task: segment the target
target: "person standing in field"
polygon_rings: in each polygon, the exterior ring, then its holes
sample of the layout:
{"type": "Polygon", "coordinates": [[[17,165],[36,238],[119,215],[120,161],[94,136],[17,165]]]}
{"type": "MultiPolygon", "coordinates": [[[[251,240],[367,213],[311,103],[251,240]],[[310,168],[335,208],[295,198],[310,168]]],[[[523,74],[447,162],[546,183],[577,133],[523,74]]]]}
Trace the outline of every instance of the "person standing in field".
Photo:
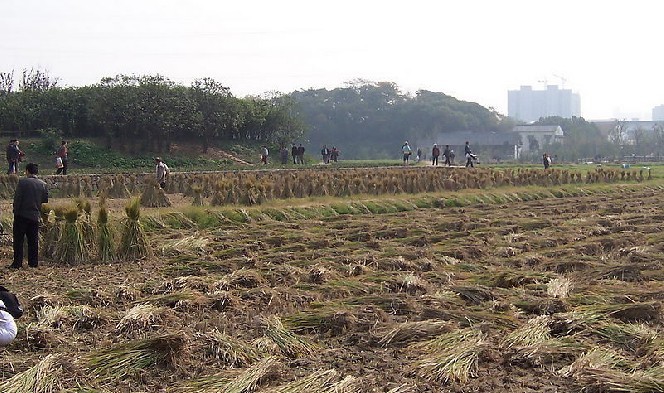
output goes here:
{"type": "Polygon", "coordinates": [[[163,161],[160,157],[155,157],[155,168],[156,180],[159,185],[164,190],[166,186],[166,181],[167,181],[170,173],[170,169],[163,161]]]}
{"type": "Polygon", "coordinates": [[[409,161],[409,158],[412,153],[412,150],[408,142],[409,141],[405,141],[401,148],[402,150],[403,157],[403,161],[404,165],[408,165],[409,161]]]}
{"type": "Polygon", "coordinates": [[[551,163],[551,159],[547,153],[544,153],[542,158],[543,164],[545,170],[549,168],[551,163]]]}
{"type": "Polygon", "coordinates": [[[300,164],[304,164],[304,158],[305,148],[300,143],[297,149],[298,159],[300,164]]]}
{"type": "Polygon", "coordinates": [[[268,158],[269,152],[266,146],[264,144],[261,148],[261,163],[265,165],[269,164],[268,163],[268,158]]]}
{"type": "Polygon", "coordinates": [[[292,144],[291,153],[293,161],[293,164],[298,164],[299,159],[298,158],[298,149],[296,145],[294,144],[292,144]]]}
{"type": "Polygon", "coordinates": [[[61,166],[58,165],[57,169],[56,174],[61,174],[66,175],[68,166],[68,143],[64,139],[61,143],[61,145],[56,154],[57,155],[56,159],[60,157],[60,162],[61,166]]]}
{"type": "Polygon", "coordinates": [[[289,153],[287,148],[285,146],[282,146],[281,150],[280,148],[280,154],[281,164],[284,165],[288,164],[288,157],[289,153]]]}
{"type": "Polygon", "coordinates": [[[13,202],[13,213],[14,217],[13,230],[13,262],[10,267],[13,268],[21,268],[23,261],[23,248],[24,240],[27,236],[28,254],[28,265],[31,267],[38,267],[38,237],[39,223],[41,219],[41,205],[48,202],[48,190],[45,182],[37,178],[38,170],[37,164],[31,163],[26,165],[26,177],[20,179],[17,185],[13,202]]]}
{"type": "Polygon", "coordinates": [[[324,144],[321,150],[322,159],[324,164],[328,164],[329,163],[329,159],[330,151],[324,144]]]}
{"type": "Polygon", "coordinates": [[[19,143],[17,139],[12,139],[7,146],[6,151],[6,156],[8,164],[8,169],[7,174],[16,174],[18,170],[18,164],[22,156],[21,151],[18,146],[19,143]]]}
{"type": "Polygon", "coordinates": [[[340,153],[340,152],[334,145],[330,153],[331,160],[336,163],[337,161],[338,163],[338,157],[340,153]]]}
{"type": "Polygon", "coordinates": [[[440,155],[440,150],[437,144],[434,144],[432,150],[432,165],[438,166],[438,158],[440,155]]]}

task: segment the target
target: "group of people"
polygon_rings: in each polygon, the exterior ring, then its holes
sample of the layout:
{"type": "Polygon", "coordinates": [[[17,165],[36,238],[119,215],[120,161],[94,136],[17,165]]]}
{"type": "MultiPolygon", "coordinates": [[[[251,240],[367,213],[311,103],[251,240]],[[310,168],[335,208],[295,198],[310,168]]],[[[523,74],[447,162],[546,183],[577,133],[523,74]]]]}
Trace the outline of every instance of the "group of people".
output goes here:
{"type": "MultiPolygon", "coordinates": [[[[443,165],[450,166],[454,164],[455,155],[454,150],[450,149],[450,145],[446,145],[441,155],[441,150],[438,144],[434,144],[432,150],[432,165],[437,166],[439,162],[439,157],[442,155],[444,159],[443,165]]],[[[465,141],[464,154],[466,158],[466,167],[474,167],[474,162],[477,161],[477,156],[472,151],[470,147],[469,141],[465,141]]],[[[407,141],[405,141],[401,148],[402,152],[404,165],[408,165],[412,153],[412,149],[407,141]]],[[[422,153],[421,149],[417,149],[417,161],[421,160],[422,153]]]]}
{"type": "Polygon", "coordinates": [[[304,164],[304,158],[305,148],[300,143],[297,147],[295,144],[292,144],[291,153],[293,161],[293,164],[304,164]]]}
{"type": "MultiPolygon", "coordinates": [[[[444,159],[443,165],[451,166],[454,162],[455,155],[454,150],[450,149],[450,145],[445,145],[443,152],[442,150],[442,155],[444,159]]],[[[441,156],[441,151],[437,144],[434,144],[432,150],[432,165],[438,166],[440,154],[441,156]]]]}
{"type": "Polygon", "coordinates": [[[329,164],[331,160],[332,161],[334,162],[338,162],[338,158],[340,154],[340,151],[334,145],[331,150],[325,145],[323,145],[321,150],[322,160],[324,164],[329,164]]]}
{"type": "MultiPolygon", "coordinates": [[[[8,169],[7,174],[19,174],[19,163],[23,161],[26,153],[19,148],[20,143],[18,139],[11,139],[6,148],[6,157],[8,165],[8,169]]],[[[56,152],[56,174],[66,175],[68,167],[68,142],[62,139],[61,145],[56,152]]]]}

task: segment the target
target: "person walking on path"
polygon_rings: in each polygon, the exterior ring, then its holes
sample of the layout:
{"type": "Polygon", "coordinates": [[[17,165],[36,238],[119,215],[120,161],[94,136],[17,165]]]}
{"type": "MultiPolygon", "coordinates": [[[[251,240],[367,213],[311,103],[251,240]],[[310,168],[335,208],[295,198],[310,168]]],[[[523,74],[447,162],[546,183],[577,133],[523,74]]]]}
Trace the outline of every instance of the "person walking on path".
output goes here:
{"type": "Polygon", "coordinates": [[[56,159],[60,158],[60,162],[57,169],[56,174],[61,174],[66,175],[68,166],[68,143],[64,139],[61,143],[61,147],[58,150],[56,154],[57,155],[56,159]]]}
{"type": "Polygon", "coordinates": [[[20,179],[17,185],[13,202],[13,213],[14,217],[13,230],[13,262],[10,267],[13,268],[18,268],[22,267],[23,259],[23,250],[24,238],[27,237],[28,249],[28,265],[31,267],[38,267],[38,234],[39,224],[41,217],[41,205],[48,202],[48,190],[45,182],[37,178],[38,170],[37,164],[30,163],[26,165],[26,177],[20,179]]]}
{"type": "Polygon", "coordinates": [[[473,154],[468,141],[465,141],[464,153],[467,159],[465,167],[469,167],[474,168],[473,161],[474,160],[476,156],[473,154]]]}
{"type": "Polygon", "coordinates": [[[330,150],[325,146],[327,145],[323,145],[321,151],[322,159],[324,164],[329,164],[330,150]]]}
{"type": "Polygon", "coordinates": [[[451,166],[452,164],[452,160],[451,158],[452,152],[449,145],[446,145],[444,150],[442,154],[444,158],[444,165],[451,166]]]}
{"type": "Polygon", "coordinates": [[[403,161],[404,165],[408,165],[409,161],[409,158],[412,153],[412,150],[408,142],[406,140],[402,146],[403,161]]]}
{"type": "Polygon", "coordinates": [[[438,166],[438,158],[440,155],[440,150],[436,143],[435,145],[434,143],[432,150],[432,165],[438,166]]]}

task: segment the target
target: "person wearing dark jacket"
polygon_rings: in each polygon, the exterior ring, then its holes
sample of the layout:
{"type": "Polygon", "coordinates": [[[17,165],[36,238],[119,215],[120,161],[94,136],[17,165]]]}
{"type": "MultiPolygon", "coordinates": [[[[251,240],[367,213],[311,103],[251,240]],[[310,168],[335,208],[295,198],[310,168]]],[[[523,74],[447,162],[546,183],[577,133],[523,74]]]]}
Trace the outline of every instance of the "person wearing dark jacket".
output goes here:
{"type": "Polygon", "coordinates": [[[7,146],[6,151],[6,157],[8,164],[8,174],[16,174],[18,169],[18,164],[21,158],[22,152],[18,146],[19,142],[15,139],[12,139],[7,146]]]}
{"type": "Polygon", "coordinates": [[[442,154],[444,158],[444,165],[452,166],[452,152],[449,145],[446,145],[444,150],[442,154]]]}
{"type": "Polygon", "coordinates": [[[434,143],[432,150],[432,165],[438,165],[438,158],[440,154],[440,150],[436,143],[435,145],[434,143]]]}
{"type": "Polygon", "coordinates": [[[468,141],[466,141],[464,151],[466,159],[467,157],[466,167],[474,167],[473,163],[473,159],[477,158],[476,157],[472,152],[468,141]]]}
{"type": "Polygon", "coordinates": [[[28,242],[28,265],[31,267],[38,267],[38,234],[39,224],[41,217],[41,205],[48,202],[48,190],[45,182],[37,178],[38,170],[37,164],[31,163],[26,165],[26,177],[19,179],[14,196],[13,207],[14,220],[13,227],[13,245],[14,257],[13,262],[10,267],[14,268],[18,268],[22,267],[23,259],[23,244],[26,237],[28,242]]]}

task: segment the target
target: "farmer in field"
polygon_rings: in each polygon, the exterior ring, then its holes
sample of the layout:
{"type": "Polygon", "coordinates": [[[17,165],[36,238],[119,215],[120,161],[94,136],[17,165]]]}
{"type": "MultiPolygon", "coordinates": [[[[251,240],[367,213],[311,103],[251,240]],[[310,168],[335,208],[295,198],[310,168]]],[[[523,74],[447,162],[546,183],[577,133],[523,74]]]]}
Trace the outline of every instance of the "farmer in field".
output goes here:
{"type": "Polygon", "coordinates": [[[438,165],[438,158],[440,155],[440,150],[437,144],[434,144],[432,150],[432,165],[438,165]]]}
{"type": "Polygon", "coordinates": [[[305,148],[301,145],[303,144],[299,144],[298,149],[297,147],[298,160],[300,164],[304,164],[304,158],[305,148]]]}
{"type": "Polygon", "coordinates": [[[444,158],[444,165],[452,166],[452,152],[449,145],[446,145],[444,150],[442,154],[444,158]]]}
{"type": "Polygon", "coordinates": [[[269,164],[268,163],[268,158],[269,152],[266,146],[264,144],[261,148],[261,163],[265,165],[269,164]]]}
{"type": "Polygon", "coordinates": [[[542,158],[544,169],[548,169],[549,168],[551,163],[551,159],[550,156],[546,153],[544,153],[542,158]]]}
{"type": "Polygon", "coordinates": [[[466,168],[470,166],[472,168],[474,168],[473,160],[477,157],[473,154],[468,141],[465,142],[464,153],[467,160],[466,163],[466,168]]]}
{"type": "Polygon", "coordinates": [[[330,157],[333,162],[337,162],[338,161],[338,157],[340,153],[340,152],[334,145],[330,152],[330,157]]]}
{"type": "Polygon", "coordinates": [[[298,164],[298,149],[296,145],[294,144],[292,144],[291,153],[293,160],[293,164],[298,164]]]}
{"type": "Polygon", "coordinates": [[[14,196],[13,207],[14,220],[13,227],[13,263],[9,266],[12,268],[21,268],[23,261],[23,250],[24,238],[27,238],[28,244],[28,265],[31,267],[38,267],[38,235],[39,223],[41,219],[41,205],[48,202],[48,190],[45,182],[37,178],[38,170],[37,164],[31,163],[26,165],[26,177],[19,179],[14,196]]]}
{"type": "Polygon", "coordinates": [[[321,151],[322,159],[324,164],[329,164],[330,151],[325,144],[324,146],[323,144],[321,151]]]}
{"type": "Polygon", "coordinates": [[[68,143],[64,139],[61,143],[61,145],[56,154],[57,155],[56,159],[58,162],[58,167],[55,174],[61,174],[66,175],[68,166],[68,143]]]}
{"type": "Polygon", "coordinates": [[[403,161],[404,165],[408,165],[409,161],[409,158],[412,153],[412,150],[408,142],[406,140],[402,146],[403,161]]]}
{"type": "Polygon", "coordinates": [[[6,151],[6,156],[8,164],[8,170],[7,174],[16,174],[18,170],[18,164],[22,156],[22,152],[19,147],[19,141],[16,139],[12,139],[7,146],[6,151]]]}
{"type": "Polygon", "coordinates": [[[281,147],[280,152],[281,164],[284,165],[288,164],[288,157],[289,153],[287,148],[284,146],[281,147]]]}
{"type": "Polygon", "coordinates": [[[6,346],[12,342],[15,338],[17,334],[17,327],[14,318],[6,309],[4,302],[0,299],[0,347],[6,346]]]}
{"type": "Polygon", "coordinates": [[[170,173],[170,170],[160,157],[155,157],[155,170],[157,183],[159,184],[162,189],[165,189],[167,180],[170,173]]]}

